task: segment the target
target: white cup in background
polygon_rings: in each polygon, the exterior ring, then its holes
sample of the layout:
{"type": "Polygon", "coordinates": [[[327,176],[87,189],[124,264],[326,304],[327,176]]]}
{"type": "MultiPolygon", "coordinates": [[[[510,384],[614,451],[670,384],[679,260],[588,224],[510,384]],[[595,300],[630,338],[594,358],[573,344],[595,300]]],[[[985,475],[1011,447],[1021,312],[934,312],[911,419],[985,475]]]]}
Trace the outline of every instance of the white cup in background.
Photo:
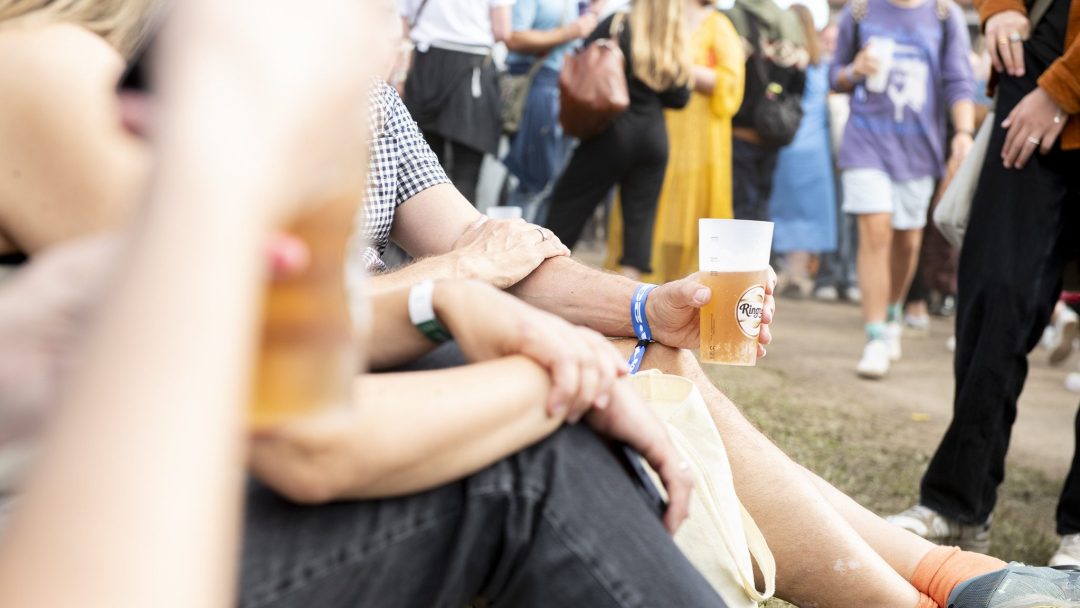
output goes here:
{"type": "Polygon", "coordinates": [[[895,52],[895,41],[890,38],[874,36],[869,39],[867,46],[870,53],[878,60],[878,70],[874,75],[867,78],[865,86],[868,91],[876,93],[882,93],[887,89],[895,52]]]}
{"type": "Polygon", "coordinates": [[[523,216],[523,211],[521,207],[515,206],[491,206],[486,211],[486,215],[492,219],[521,219],[523,216]]]}

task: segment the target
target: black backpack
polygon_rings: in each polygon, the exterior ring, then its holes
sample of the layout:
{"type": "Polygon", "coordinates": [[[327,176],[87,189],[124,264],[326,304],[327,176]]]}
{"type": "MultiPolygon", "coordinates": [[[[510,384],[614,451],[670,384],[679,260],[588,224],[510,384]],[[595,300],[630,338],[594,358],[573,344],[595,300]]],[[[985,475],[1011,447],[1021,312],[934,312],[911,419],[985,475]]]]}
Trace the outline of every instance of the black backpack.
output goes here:
{"type": "Polygon", "coordinates": [[[801,95],[790,92],[771,75],[770,70],[763,57],[758,18],[750,11],[743,11],[748,29],[748,37],[753,50],[753,63],[755,71],[764,88],[756,105],[752,110],[751,120],[763,146],[779,148],[789,145],[794,139],[802,120],[801,95]]]}

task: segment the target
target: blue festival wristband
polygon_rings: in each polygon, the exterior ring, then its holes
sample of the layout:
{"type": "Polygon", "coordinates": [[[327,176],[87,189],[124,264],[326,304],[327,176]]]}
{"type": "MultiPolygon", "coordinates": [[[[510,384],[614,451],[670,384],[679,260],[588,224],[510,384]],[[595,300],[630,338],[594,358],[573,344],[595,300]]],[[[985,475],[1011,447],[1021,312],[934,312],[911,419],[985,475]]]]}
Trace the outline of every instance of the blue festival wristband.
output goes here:
{"type": "Polygon", "coordinates": [[[629,361],[630,374],[635,374],[639,371],[647,346],[652,340],[652,334],[646,314],[646,304],[649,294],[658,286],[654,284],[641,284],[634,294],[631,303],[631,320],[635,335],[639,340],[629,361]]]}

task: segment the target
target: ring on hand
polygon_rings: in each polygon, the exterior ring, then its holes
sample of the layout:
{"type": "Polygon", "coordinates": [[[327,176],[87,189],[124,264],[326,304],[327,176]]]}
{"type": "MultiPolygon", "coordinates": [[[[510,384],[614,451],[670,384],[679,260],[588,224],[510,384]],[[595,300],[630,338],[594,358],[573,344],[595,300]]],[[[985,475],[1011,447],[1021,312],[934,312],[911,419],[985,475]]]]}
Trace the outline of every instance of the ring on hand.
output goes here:
{"type": "Polygon", "coordinates": [[[1055,125],[1059,125],[1062,123],[1063,117],[1061,112],[1060,111],[1056,111],[1054,116],[1053,118],[1053,122],[1055,125]]]}
{"type": "Polygon", "coordinates": [[[546,234],[542,228],[536,227],[535,229],[540,233],[542,242],[546,241],[546,234]]]}
{"type": "Polygon", "coordinates": [[[1022,36],[1017,32],[1013,32],[1008,35],[1008,40],[1011,42],[1021,42],[1022,40],[1022,36]]]}
{"type": "Polygon", "coordinates": [[[998,44],[1002,46],[1008,45],[1009,43],[1009,38],[1003,35],[998,37],[998,44]]]}
{"type": "Polygon", "coordinates": [[[1041,143],[1040,139],[1035,137],[1029,136],[1027,139],[1028,142],[1032,144],[1037,146],[1041,143]]]}

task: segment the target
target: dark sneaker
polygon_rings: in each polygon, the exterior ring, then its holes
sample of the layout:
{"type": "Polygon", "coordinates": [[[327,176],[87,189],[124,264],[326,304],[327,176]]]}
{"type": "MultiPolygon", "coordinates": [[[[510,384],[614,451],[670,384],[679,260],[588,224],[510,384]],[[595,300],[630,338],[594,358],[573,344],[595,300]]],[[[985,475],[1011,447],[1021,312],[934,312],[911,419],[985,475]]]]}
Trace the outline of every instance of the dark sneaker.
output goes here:
{"type": "Polygon", "coordinates": [[[968,580],[956,587],[949,596],[947,608],[1080,608],[1080,569],[1058,569],[1047,567],[1034,567],[1012,562],[1005,568],[968,580]]]}
{"type": "Polygon", "coordinates": [[[976,525],[964,524],[956,520],[950,519],[923,505],[916,505],[901,513],[887,517],[887,521],[940,545],[957,546],[964,550],[987,553],[990,545],[990,521],[976,525]]]}

